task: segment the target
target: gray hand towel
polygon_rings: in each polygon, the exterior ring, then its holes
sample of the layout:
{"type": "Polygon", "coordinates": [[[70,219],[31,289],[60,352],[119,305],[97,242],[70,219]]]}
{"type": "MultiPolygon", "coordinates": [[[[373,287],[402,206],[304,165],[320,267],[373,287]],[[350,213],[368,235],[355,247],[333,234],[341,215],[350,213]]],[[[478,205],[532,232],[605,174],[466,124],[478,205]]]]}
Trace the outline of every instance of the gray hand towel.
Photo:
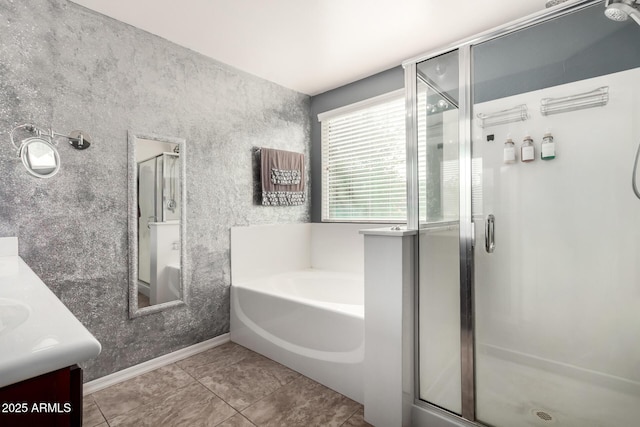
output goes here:
{"type": "Polygon", "coordinates": [[[283,206],[300,205],[305,202],[304,161],[304,154],[288,151],[265,148],[260,148],[261,162],[262,205],[283,206]]]}

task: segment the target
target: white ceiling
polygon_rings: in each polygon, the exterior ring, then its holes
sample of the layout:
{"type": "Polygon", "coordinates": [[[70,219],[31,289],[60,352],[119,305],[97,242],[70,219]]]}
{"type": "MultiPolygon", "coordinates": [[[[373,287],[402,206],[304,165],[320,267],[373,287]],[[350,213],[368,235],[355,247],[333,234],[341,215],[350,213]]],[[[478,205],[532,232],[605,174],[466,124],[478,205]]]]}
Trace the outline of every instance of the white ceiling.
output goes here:
{"type": "Polygon", "coordinates": [[[137,27],[242,70],[306,94],[315,95],[401,64],[405,60],[480,32],[543,9],[545,0],[257,0],[73,0],[73,2],[137,27]]]}

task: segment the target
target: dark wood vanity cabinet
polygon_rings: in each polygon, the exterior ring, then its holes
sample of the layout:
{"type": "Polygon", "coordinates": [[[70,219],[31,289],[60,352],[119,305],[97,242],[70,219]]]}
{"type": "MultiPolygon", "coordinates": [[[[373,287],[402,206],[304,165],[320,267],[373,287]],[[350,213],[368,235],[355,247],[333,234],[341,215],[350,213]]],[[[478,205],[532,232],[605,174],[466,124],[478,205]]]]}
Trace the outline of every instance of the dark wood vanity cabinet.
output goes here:
{"type": "Polygon", "coordinates": [[[54,426],[59,427],[82,426],[82,369],[74,365],[69,367],[41,375],[24,381],[0,388],[0,427],[25,427],[29,426],[45,427],[54,426]]]}

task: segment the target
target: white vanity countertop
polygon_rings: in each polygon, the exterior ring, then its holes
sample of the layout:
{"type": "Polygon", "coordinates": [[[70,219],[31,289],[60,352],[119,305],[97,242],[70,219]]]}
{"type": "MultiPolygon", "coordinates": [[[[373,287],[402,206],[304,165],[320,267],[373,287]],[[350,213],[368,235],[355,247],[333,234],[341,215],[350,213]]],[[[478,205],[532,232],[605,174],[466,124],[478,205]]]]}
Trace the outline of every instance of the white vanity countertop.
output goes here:
{"type": "Polygon", "coordinates": [[[0,387],[18,382],[90,359],[98,355],[101,350],[101,344],[93,336],[17,254],[17,243],[14,255],[6,256],[6,251],[0,250],[0,387]]]}

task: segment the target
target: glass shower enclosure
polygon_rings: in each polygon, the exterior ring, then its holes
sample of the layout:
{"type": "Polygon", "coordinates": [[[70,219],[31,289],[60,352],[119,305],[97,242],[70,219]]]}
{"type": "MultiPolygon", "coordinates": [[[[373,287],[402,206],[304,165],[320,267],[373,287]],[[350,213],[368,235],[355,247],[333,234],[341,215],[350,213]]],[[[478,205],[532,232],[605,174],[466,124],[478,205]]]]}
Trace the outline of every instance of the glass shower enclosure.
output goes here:
{"type": "Polygon", "coordinates": [[[640,27],[632,20],[617,23],[604,16],[604,2],[587,1],[570,3],[443,50],[405,63],[407,90],[408,161],[413,174],[409,189],[409,226],[420,229],[417,246],[416,365],[416,405],[448,415],[451,419],[498,427],[555,425],[589,427],[640,425],[640,202],[632,191],[634,159],[640,136],[640,27]]]}
{"type": "Polygon", "coordinates": [[[181,195],[180,174],[180,161],[179,154],[171,152],[165,152],[151,158],[138,162],[137,168],[138,184],[138,246],[139,250],[138,263],[138,279],[144,284],[149,285],[151,281],[151,246],[150,224],[160,222],[179,221],[181,217],[180,206],[181,195]]]}

